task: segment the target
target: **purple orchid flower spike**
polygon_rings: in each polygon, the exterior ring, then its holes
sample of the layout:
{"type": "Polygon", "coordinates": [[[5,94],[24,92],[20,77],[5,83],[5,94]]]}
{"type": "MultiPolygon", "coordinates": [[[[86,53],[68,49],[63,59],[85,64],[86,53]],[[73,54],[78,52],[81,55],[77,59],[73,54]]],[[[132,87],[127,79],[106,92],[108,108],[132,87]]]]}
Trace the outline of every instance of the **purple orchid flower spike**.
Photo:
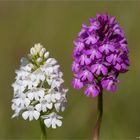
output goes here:
{"type": "MultiPolygon", "coordinates": [[[[76,41],[74,41],[75,48],[73,54],[74,61],[72,66],[72,70],[74,74],[79,76],[78,77],[79,81],[82,81],[82,87],[91,85],[93,83],[97,83],[97,85],[101,90],[101,88],[106,89],[110,91],[107,87],[103,84],[106,79],[110,84],[109,80],[113,81],[112,85],[111,87],[116,87],[118,82],[114,79],[117,79],[119,73],[123,73],[127,71],[128,69],[129,64],[127,42],[125,37],[124,32],[116,21],[116,20],[115,16],[111,17],[106,13],[102,15],[98,13],[96,18],[90,18],[90,27],[85,24],[82,25],[82,29],[78,35],[76,41]],[[110,76],[114,78],[111,80],[110,76]],[[113,85],[114,81],[117,83],[113,85]],[[114,73],[116,74],[114,77],[114,73]]],[[[75,82],[72,82],[73,87],[74,87],[78,88],[75,86],[75,82]]],[[[111,91],[114,91],[113,88],[111,88],[111,91]]]]}
{"type": "MultiPolygon", "coordinates": [[[[128,55],[129,51],[127,47],[127,41],[125,37],[124,32],[117,22],[116,17],[112,16],[113,17],[110,16],[106,13],[102,15],[102,14],[98,13],[96,17],[97,18],[91,18],[89,19],[90,25],[83,24],[81,30],[78,34],[78,36],[74,42],[75,47],[73,53],[73,58],[74,60],[72,66],[72,70],[74,74],[75,78],[72,82],[72,86],[76,89],[80,89],[85,87],[84,92],[86,96],[96,97],[98,96],[99,107],[98,108],[100,113],[99,118],[103,117],[102,116],[102,101],[103,89],[110,91],[115,92],[117,87],[117,83],[119,82],[118,77],[120,73],[123,73],[128,71],[129,61],[128,55]]],[[[99,126],[99,128],[95,128],[94,138],[96,137],[98,140],[99,135],[97,135],[97,131],[96,130],[100,128],[99,126]]]]}

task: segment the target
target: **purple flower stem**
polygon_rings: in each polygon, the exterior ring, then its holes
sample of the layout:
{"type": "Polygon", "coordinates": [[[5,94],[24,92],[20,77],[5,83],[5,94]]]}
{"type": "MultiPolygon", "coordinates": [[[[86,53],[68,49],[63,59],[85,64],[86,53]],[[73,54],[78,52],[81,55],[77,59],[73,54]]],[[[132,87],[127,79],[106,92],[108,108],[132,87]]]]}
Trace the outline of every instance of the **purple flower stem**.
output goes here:
{"type": "Polygon", "coordinates": [[[103,112],[103,95],[102,90],[101,90],[98,96],[98,103],[97,110],[98,108],[97,113],[97,119],[96,124],[94,130],[93,140],[99,140],[100,132],[101,125],[103,112]]]}

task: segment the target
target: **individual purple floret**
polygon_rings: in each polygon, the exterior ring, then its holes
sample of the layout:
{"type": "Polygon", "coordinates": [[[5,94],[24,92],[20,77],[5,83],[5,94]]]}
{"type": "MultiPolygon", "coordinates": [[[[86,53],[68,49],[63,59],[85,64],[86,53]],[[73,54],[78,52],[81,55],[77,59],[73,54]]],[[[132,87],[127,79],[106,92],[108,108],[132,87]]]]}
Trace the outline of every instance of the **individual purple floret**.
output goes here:
{"type": "Polygon", "coordinates": [[[117,91],[116,90],[116,85],[119,81],[115,78],[117,77],[111,76],[110,77],[106,77],[101,80],[101,84],[103,88],[109,91],[111,90],[113,92],[117,91]]]}
{"type": "Polygon", "coordinates": [[[95,97],[100,93],[100,89],[98,85],[95,83],[93,84],[91,84],[87,85],[87,87],[84,92],[85,92],[86,97],[87,96],[90,96],[90,94],[94,97],[95,97]]]}
{"type": "Polygon", "coordinates": [[[81,89],[83,86],[83,82],[80,81],[80,79],[76,78],[72,80],[72,84],[75,89],[81,89]]]}
{"type": "Polygon", "coordinates": [[[72,65],[72,69],[75,78],[73,79],[72,84],[75,89],[80,89],[84,87],[85,87],[84,94],[88,96],[92,95],[94,97],[95,97],[100,93],[102,89],[106,89],[108,91],[113,91],[113,93],[116,89],[116,86],[118,82],[117,78],[120,73],[123,73],[128,71],[129,62],[128,55],[129,52],[127,46],[127,41],[126,39],[123,31],[117,22],[115,16],[111,17],[106,13],[102,15],[101,14],[97,14],[96,18],[91,18],[89,19],[90,25],[83,24],[81,30],[78,34],[77,38],[74,42],[75,47],[72,55],[74,60],[72,65]]]}

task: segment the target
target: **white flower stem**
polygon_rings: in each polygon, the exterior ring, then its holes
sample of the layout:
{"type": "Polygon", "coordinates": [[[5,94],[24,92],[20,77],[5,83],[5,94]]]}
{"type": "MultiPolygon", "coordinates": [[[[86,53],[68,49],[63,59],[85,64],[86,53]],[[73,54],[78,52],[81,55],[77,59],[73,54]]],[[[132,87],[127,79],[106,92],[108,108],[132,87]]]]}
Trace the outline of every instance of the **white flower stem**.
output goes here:
{"type": "Polygon", "coordinates": [[[93,140],[99,140],[100,132],[101,125],[103,112],[103,96],[102,89],[98,96],[98,104],[97,109],[98,107],[98,113],[97,111],[98,115],[97,113],[97,119],[96,124],[94,130],[93,140]]]}
{"type": "Polygon", "coordinates": [[[41,133],[41,140],[47,140],[46,128],[44,123],[42,119],[41,118],[39,119],[40,123],[41,133]]]}

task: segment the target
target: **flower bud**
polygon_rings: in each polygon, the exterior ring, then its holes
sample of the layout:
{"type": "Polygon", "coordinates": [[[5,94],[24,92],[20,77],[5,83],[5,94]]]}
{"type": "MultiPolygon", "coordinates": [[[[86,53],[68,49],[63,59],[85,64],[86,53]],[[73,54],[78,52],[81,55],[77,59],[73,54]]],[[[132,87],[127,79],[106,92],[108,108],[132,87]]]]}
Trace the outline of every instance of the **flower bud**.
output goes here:
{"type": "Polygon", "coordinates": [[[34,50],[36,49],[32,47],[30,50],[30,54],[33,56],[37,54],[36,50],[34,50]]]}
{"type": "Polygon", "coordinates": [[[44,58],[46,58],[47,59],[49,55],[49,52],[47,52],[44,54],[44,58]]]}
{"type": "Polygon", "coordinates": [[[34,47],[37,53],[41,52],[39,51],[44,47],[39,43],[37,44],[35,44],[34,47]]]}
{"type": "Polygon", "coordinates": [[[44,49],[43,47],[39,53],[40,57],[42,57],[46,51],[45,47],[44,49]]]}
{"type": "Polygon", "coordinates": [[[42,58],[37,58],[37,62],[39,63],[42,62],[42,58]]]}

